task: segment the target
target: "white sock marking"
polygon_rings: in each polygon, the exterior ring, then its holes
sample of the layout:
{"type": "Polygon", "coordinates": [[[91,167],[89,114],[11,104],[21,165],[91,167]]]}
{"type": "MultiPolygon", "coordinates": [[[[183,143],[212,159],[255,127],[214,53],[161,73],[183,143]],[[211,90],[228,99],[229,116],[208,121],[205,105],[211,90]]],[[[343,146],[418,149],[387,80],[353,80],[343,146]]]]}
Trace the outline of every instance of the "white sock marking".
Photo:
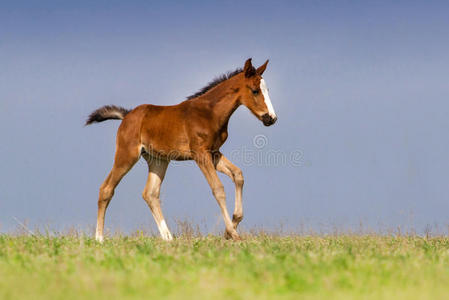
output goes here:
{"type": "Polygon", "coordinates": [[[103,243],[104,239],[104,237],[99,235],[100,234],[96,233],[96,241],[101,242],[99,243],[103,243]]]}
{"type": "Polygon", "coordinates": [[[160,223],[160,227],[159,228],[162,238],[167,241],[173,240],[173,238],[171,234],[165,221],[166,220],[162,220],[160,223]]]}

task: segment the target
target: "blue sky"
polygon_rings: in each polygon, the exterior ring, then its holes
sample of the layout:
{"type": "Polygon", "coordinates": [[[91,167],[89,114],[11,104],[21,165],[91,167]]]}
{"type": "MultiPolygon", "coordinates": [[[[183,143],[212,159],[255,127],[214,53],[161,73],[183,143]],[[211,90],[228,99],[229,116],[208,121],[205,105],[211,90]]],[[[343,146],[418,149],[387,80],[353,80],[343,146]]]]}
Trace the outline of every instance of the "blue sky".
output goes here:
{"type": "MultiPolygon", "coordinates": [[[[264,76],[279,119],[277,125],[266,128],[242,106],[232,117],[229,128],[229,139],[221,150],[242,168],[246,180],[244,192],[245,227],[262,226],[271,230],[282,224],[294,229],[302,224],[316,228],[325,224],[354,228],[360,224],[375,228],[411,226],[421,230],[428,224],[447,228],[449,213],[449,142],[447,136],[449,125],[449,34],[448,3],[441,1],[228,1],[158,2],[136,1],[2,1],[0,5],[0,182],[0,231],[7,231],[17,227],[13,217],[27,221],[32,226],[49,226],[57,230],[73,226],[85,228],[95,225],[98,188],[112,166],[118,120],[83,128],[83,121],[91,111],[105,104],[115,104],[131,108],[143,103],[174,104],[201,88],[216,75],[242,66],[249,56],[257,66],[269,58],[270,63],[264,76]],[[249,162],[242,153],[266,157],[273,153],[283,154],[287,162],[269,163],[249,162]],[[252,142],[257,135],[263,135],[267,144],[259,149],[252,142]],[[301,153],[300,163],[291,163],[291,153],[301,153]]],[[[211,232],[222,228],[218,207],[200,170],[191,163],[175,163],[170,166],[162,188],[163,210],[171,228],[179,220],[188,219],[205,226],[211,232]]],[[[148,170],[141,160],[118,187],[107,213],[106,226],[111,229],[132,230],[139,227],[155,228],[150,212],[141,196],[148,170]]],[[[221,177],[227,191],[229,208],[233,210],[233,185],[227,177],[221,177]]]]}

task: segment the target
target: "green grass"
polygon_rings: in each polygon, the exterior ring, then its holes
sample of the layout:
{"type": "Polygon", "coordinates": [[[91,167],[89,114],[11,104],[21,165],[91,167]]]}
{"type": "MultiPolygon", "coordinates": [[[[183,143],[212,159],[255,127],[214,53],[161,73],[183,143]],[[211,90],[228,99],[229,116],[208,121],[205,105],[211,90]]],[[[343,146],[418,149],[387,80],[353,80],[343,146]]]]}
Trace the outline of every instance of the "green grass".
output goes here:
{"type": "Polygon", "coordinates": [[[449,292],[449,239],[445,237],[435,238],[424,238],[415,236],[401,237],[372,235],[310,236],[292,236],[280,237],[265,235],[250,235],[242,242],[226,241],[220,237],[180,238],[170,243],[151,237],[112,237],[101,246],[90,237],[82,236],[37,237],[0,235],[0,299],[140,299],[144,298],[193,299],[299,299],[368,299],[447,299],[449,292]]]}

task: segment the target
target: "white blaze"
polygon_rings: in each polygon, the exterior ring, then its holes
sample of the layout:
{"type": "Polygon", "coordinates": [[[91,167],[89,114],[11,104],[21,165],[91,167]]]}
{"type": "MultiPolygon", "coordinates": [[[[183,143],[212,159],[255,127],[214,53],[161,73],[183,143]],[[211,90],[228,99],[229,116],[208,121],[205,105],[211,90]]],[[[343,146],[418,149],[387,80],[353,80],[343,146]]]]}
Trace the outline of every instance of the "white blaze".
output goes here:
{"type": "Polygon", "coordinates": [[[268,109],[268,113],[272,118],[276,118],[276,114],[275,112],[272,104],[268,93],[268,89],[265,82],[263,78],[262,78],[260,82],[260,88],[264,97],[264,100],[266,105],[268,109]]]}

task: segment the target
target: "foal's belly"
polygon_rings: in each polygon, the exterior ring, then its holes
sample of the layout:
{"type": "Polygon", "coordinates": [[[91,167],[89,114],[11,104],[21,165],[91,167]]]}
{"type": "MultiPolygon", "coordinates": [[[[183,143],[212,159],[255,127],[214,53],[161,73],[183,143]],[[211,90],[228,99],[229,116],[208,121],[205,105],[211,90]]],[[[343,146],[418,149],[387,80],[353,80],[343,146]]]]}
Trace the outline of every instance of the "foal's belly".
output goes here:
{"type": "Polygon", "coordinates": [[[151,157],[167,160],[176,160],[180,161],[185,160],[189,160],[193,159],[193,155],[190,149],[185,148],[179,148],[177,149],[169,147],[165,147],[158,144],[153,141],[149,141],[148,143],[142,143],[142,151],[149,154],[151,157]]]}
{"type": "Polygon", "coordinates": [[[149,130],[142,136],[142,144],[143,150],[152,156],[162,158],[168,160],[188,160],[192,159],[192,154],[189,145],[188,141],[183,135],[179,134],[173,134],[169,131],[165,132],[161,132],[155,133],[149,130]]]}

